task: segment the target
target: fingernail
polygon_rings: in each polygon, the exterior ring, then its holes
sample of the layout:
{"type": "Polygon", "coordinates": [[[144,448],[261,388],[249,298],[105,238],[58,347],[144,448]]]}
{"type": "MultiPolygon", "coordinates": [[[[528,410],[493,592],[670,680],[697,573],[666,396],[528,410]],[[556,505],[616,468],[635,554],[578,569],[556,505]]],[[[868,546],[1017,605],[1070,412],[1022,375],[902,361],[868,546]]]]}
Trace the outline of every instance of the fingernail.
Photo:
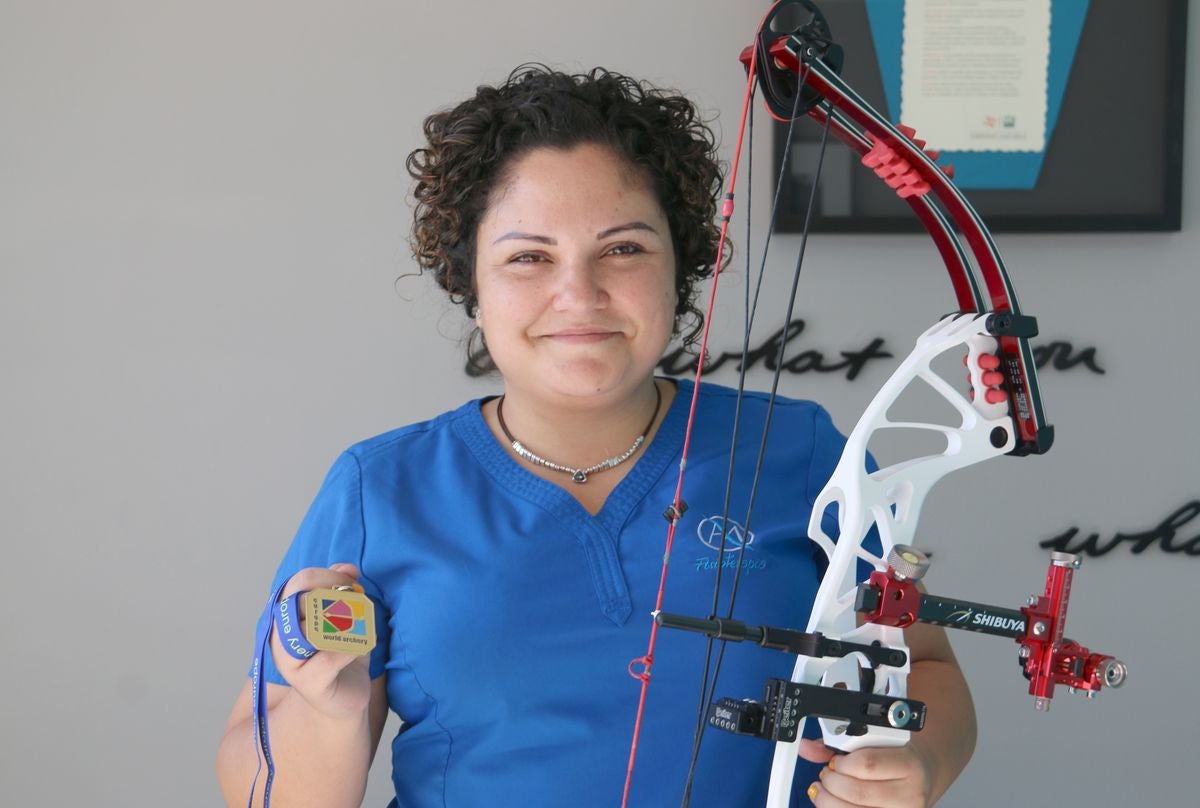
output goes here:
{"type": "Polygon", "coordinates": [[[819,776],[818,774],[819,780],[823,781],[823,779],[826,773],[826,769],[822,768],[819,772],[819,776]]]}
{"type": "Polygon", "coordinates": [[[831,770],[835,770],[835,763],[836,757],[830,759],[828,763],[828,768],[831,770]]]}
{"type": "Polygon", "coordinates": [[[807,791],[807,795],[810,800],[815,801],[816,797],[819,792],[818,785],[815,783],[809,786],[807,791]]]}

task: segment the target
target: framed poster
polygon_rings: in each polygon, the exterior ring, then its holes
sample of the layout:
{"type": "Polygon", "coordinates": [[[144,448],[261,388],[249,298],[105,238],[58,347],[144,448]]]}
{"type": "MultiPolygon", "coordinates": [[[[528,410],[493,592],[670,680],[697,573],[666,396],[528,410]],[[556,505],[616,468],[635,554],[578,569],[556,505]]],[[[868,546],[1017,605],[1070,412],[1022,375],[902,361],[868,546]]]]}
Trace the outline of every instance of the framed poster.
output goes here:
{"type": "MultiPolygon", "coordinates": [[[[1026,148],[945,148],[938,162],[955,166],[955,181],[995,232],[1178,231],[1181,225],[1186,0],[1040,0],[1030,0],[1043,13],[1018,22],[987,21],[990,5],[993,17],[1022,8],[1011,0],[981,0],[966,4],[936,0],[818,0],[835,40],[845,48],[844,79],[892,122],[907,124],[937,149],[938,132],[922,130],[922,120],[899,120],[899,109],[920,109],[944,134],[951,115],[931,116],[929,104],[919,104],[918,70],[913,67],[920,48],[933,65],[946,65],[939,76],[961,98],[944,109],[963,109],[980,134],[993,126],[996,138],[1013,137],[1030,115],[984,114],[976,103],[997,74],[1019,76],[996,95],[1024,93],[1042,103],[1037,132],[1026,148]],[[981,53],[997,43],[1035,41],[1040,24],[1042,61],[1013,52],[981,53]],[[986,67],[1002,58],[1007,66],[1027,57],[1023,79],[1019,70],[993,71],[986,67]],[[967,48],[970,36],[984,44],[967,48]],[[938,50],[938,33],[948,45],[938,50]]],[[[830,137],[816,194],[813,229],[818,232],[916,232],[921,226],[895,194],[857,162],[857,156],[830,137]]],[[[788,124],[774,123],[776,177],[785,148],[791,150],[787,172],[782,181],[776,231],[801,231],[820,152],[821,128],[809,119],[797,121],[788,144],[788,124]]],[[[955,145],[964,143],[962,132],[941,135],[955,145]]]]}

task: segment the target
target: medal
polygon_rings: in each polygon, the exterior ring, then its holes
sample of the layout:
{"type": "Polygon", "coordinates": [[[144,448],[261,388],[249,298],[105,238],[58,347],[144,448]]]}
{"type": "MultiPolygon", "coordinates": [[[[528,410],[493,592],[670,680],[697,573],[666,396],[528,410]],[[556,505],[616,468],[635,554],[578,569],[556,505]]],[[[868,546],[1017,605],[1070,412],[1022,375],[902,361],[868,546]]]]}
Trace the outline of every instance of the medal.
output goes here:
{"type": "Polygon", "coordinates": [[[357,583],[350,587],[320,588],[311,590],[304,594],[306,619],[304,625],[304,635],[315,649],[363,655],[369,653],[376,644],[373,604],[357,583]]]}

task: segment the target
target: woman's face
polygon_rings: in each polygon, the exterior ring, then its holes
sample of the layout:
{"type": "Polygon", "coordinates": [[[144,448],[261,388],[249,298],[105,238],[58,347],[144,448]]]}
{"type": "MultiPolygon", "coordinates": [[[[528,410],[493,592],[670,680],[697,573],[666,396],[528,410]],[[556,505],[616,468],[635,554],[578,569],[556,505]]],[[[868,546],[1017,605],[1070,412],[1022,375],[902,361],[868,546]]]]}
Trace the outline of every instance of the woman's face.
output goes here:
{"type": "Polygon", "coordinates": [[[479,323],[494,362],[504,377],[508,394],[526,394],[563,404],[573,397],[597,397],[597,403],[630,395],[649,379],[671,336],[676,299],[674,287],[675,257],[666,217],[650,187],[637,171],[608,148],[587,143],[567,150],[540,148],[515,161],[493,192],[490,206],[478,226],[475,273],[479,323]]]}

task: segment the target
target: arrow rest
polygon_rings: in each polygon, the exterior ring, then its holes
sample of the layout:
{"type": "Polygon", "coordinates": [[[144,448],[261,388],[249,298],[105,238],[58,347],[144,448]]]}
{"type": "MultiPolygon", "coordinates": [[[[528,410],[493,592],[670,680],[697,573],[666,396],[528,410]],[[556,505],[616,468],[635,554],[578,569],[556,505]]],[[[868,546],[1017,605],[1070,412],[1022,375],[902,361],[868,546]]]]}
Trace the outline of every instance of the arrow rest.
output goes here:
{"type": "Polygon", "coordinates": [[[913,700],[889,697],[835,688],[791,682],[783,679],[772,678],[767,680],[763,702],[722,698],[711,705],[708,714],[708,724],[718,729],[780,743],[796,743],[804,719],[809,716],[833,718],[846,723],[845,735],[856,736],[866,734],[868,726],[885,727],[899,730],[918,731],[923,728],[926,715],[926,704],[913,700]]]}

